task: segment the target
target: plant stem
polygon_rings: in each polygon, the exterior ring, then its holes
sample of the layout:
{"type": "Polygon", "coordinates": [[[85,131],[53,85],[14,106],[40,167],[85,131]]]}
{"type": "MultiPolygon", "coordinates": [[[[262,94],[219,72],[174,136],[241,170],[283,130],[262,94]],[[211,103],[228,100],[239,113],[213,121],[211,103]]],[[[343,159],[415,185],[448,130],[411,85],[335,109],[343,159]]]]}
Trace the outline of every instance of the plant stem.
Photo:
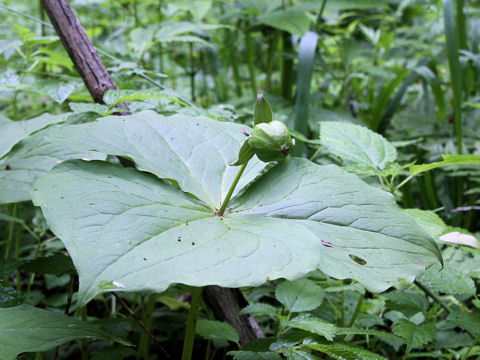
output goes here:
{"type": "MultiPolygon", "coordinates": [[[[81,360],[88,360],[88,344],[87,340],[83,339],[82,341],[81,339],[81,360]]],[[[87,322],[87,307],[85,304],[85,306],[81,308],[80,313],[81,311],[81,315],[82,321],[87,322]]]]}
{"type": "MultiPolygon", "coordinates": [[[[146,309],[143,320],[146,327],[149,328],[151,327],[152,318],[156,300],[156,294],[151,294],[148,298],[146,309]]],[[[147,333],[143,332],[140,339],[138,354],[138,358],[148,359],[148,345],[149,337],[147,333]]]]}
{"type": "Polygon", "coordinates": [[[250,30],[247,29],[245,33],[245,42],[246,48],[247,62],[249,73],[250,86],[253,97],[256,98],[257,94],[257,90],[255,73],[254,54],[254,50],[252,36],[250,30]]]}
{"type": "Polygon", "coordinates": [[[293,47],[291,39],[291,36],[288,32],[284,31],[282,33],[282,44],[281,69],[281,93],[283,98],[290,102],[291,100],[293,81],[293,47]]]}
{"type": "Polygon", "coordinates": [[[461,360],[465,360],[469,357],[468,356],[473,348],[478,342],[480,339],[480,334],[478,334],[475,338],[472,343],[464,354],[461,358],[461,360]]]}
{"type": "Polygon", "coordinates": [[[189,71],[190,78],[190,82],[191,98],[191,102],[195,102],[196,97],[195,90],[195,75],[194,64],[193,47],[193,43],[189,41],[189,52],[190,72],[189,71]]]}
{"type": "Polygon", "coordinates": [[[352,316],[348,322],[347,321],[346,327],[352,327],[360,311],[360,309],[364,299],[365,294],[360,294],[360,295],[355,308],[352,316]]]}
{"type": "MultiPolygon", "coordinates": [[[[4,258],[6,260],[8,260],[9,256],[10,249],[13,236],[13,234],[15,226],[15,222],[12,220],[11,222],[10,220],[8,236],[6,242],[6,246],[4,258]]],[[[12,205],[12,215],[11,215],[14,219],[16,216],[17,208],[17,204],[16,203],[12,205]]]]}
{"type": "Polygon", "coordinates": [[[267,65],[266,74],[265,89],[266,91],[270,91],[271,87],[271,80],[273,69],[275,53],[278,46],[279,34],[276,30],[273,35],[270,36],[267,57],[267,65]]]}
{"type": "Polygon", "coordinates": [[[192,287],[192,298],[187,323],[182,355],[182,360],[191,360],[192,355],[195,336],[195,330],[198,312],[200,305],[201,300],[202,288],[200,287],[192,287]]]}
{"type": "Polygon", "coordinates": [[[395,187],[395,190],[398,190],[399,189],[414,177],[415,175],[411,174],[413,175],[410,175],[406,178],[400,183],[395,187]]]}
{"type": "MultiPolygon", "coordinates": [[[[64,311],[64,315],[68,315],[70,308],[73,295],[74,285],[75,281],[75,277],[73,274],[72,277],[69,288],[69,292],[66,306],[64,311]]],[[[56,351],[55,360],[60,360],[61,345],[59,345],[58,347],[57,345],[56,351]]]]}
{"type": "Polygon", "coordinates": [[[235,48],[236,42],[236,37],[233,36],[231,30],[227,29],[226,32],[226,44],[229,44],[230,48],[228,50],[234,79],[236,95],[240,98],[243,94],[242,87],[242,83],[239,70],[238,60],[236,54],[235,48]]]}
{"type": "Polygon", "coordinates": [[[239,170],[232,184],[229,189],[227,194],[220,208],[217,213],[218,216],[223,216],[224,213],[229,201],[238,182],[246,167],[248,163],[248,162],[244,164],[243,164],[239,170]]]}
{"type": "Polygon", "coordinates": [[[442,307],[448,314],[452,313],[452,310],[441,300],[439,296],[426,287],[417,280],[414,281],[414,282],[416,286],[420,288],[423,292],[430,297],[442,307]]]}

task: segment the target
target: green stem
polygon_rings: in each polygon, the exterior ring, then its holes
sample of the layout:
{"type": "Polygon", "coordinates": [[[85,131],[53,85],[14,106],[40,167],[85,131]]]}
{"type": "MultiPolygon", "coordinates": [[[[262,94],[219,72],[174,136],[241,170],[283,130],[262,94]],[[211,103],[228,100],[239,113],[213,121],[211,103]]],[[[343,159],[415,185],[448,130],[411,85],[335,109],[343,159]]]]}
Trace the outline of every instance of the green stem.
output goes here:
{"type": "Polygon", "coordinates": [[[472,343],[469,347],[465,353],[461,358],[461,360],[466,360],[468,357],[474,346],[477,344],[480,339],[480,334],[478,334],[475,338],[472,343]]]}
{"type": "Polygon", "coordinates": [[[322,23],[322,17],[326,4],[327,0],[323,0],[320,10],[318,14],[315,27],[317,30],[317,32],[319,32],[321,21],[322,23]]]}
{"type": "Polygon", "coordinates": [[[414,282],[416,286],[420,288],[424,293],[430,297],[442,307],[448,314],[452,313],[452,311],[440,298],[437,294],[433,292],[422,284],[417,280],[414,281],[414,282]]]}
{"type": "Polygon", "coordinates": [[[281,92],[283,98],[290,102],[292,93],[293,81],[293,46],[291,40],[291,35],[287,32],[284,31],[282,34],[282,47],[283,53],[281,57],[282,64],[281,69],[281,92]]]}
{"type": "Polygon", "coordinates": [[[191,102],[195,102],[196,97],[195,90],[195,75],[194,64],[193,47],[193,43],[189,41],[189,52],[190,72],[189,71],[190,78],[190,82],[191,98],[191,102]]]}
{"type": "Polygon", "coordinates": [[[192,356],[195,336],[195,330],[197,318],[201,300],[202,288],[200,287],[192,287],[192,298],[187,323],[182,355],[182,360],[191,360],[192,356]]]}
{"type": "Polygon", "coordinates": [[[220,208],[217,213],[217,215],[222,216],[223,216],[224,213],[229,201],[238,182],[246,167],[248,163],[248,162],[244,164],[243,164],[239,170],[232,184],[229,189],[227,194],[220,208]]]}
{"type": "Polygon", "coordinates": [[[236,37],[232,36],[232,30],[226,29],[225,42],[229,48],[228,50],[230,62],[232,69],[235,86],[236,95],[240,98],[243,94],[242,87],[242,83],[241,79],[235,45],[236,45],[236,37]]]}
{"type": "Polygon", "coordinates": [[[346,327],[352,327],[360,311],[360,309],[364,299],[365,294],[360,294],[359,298],[355,307],[354,312],[351,318],[346,325],[346,327]]]}
{"type": "MultiPolygon", "coordinates": [[[[81,339],[81,360],[88,360],[88,344],[87,340],[83,339],[82,341],[81,339]]],[[[87,307],[86,305],[80,309],[82,321],[86,322],[87,320],[87,307]]]]}
{"type": "Polygon", "coordinates": [[[279,34],[276,30],[273,35],[272,34],[269,40],[269,44],[267,56],[267,67],[266,76],[265,87],[266,91],[270,91],[271,87],[271,80],[273,69],[275,53],[277,49],[278,45],[279,34]]]}
{"type": "MultiPolygon", "coordinates": [[[[143,321],[146,327],[150,329],[151,327],[152,318],[156,300],[156,294],[151,294],[148,298],[146,309],[144,316],[143,321]]],[[[149,337],[146,332],[142,332],[140,340],[138,354],[137,358],[142,359],[148,359],[148,347],[149,337]]]]}
{"type": "Polygon", "coordinates": [[[413,175],[410,175],[406,178],[400,183],[395,187],[395,190],[397,190],[401,188],[403,186],[415,176],[415,175],[411,174],[413,175]]]}
{"type": "Polygon", "coordinates": [[[431,175],[429,172],[425,172],[423,178],[425,183],[426,193],[427,197],[430,202],[432,208],[436,208],[439,206],[438,203],[436,196],[434,187],[431,175]]]}
{"type": "MultiPolygon", "coordinates": [[[[8,236],[6,242],[6,246],[4,258],[6,260],[8,260],[12,240],[15,226],[15,222],[12,220],[9,225],[9,229],[8,236]]],[[[17,204],[16,203],[12,205],[12,215],[11,215],[14,219],[16,216],[17,208],[17,204]]]]}
{"type": "Polygon", "coordinates": [[[246,29],[245,36],[245,42],[246,48],[247,62],[249,73],[250,87],[253,95],[255,99],[257,95],[257,90],[255,73],[254,54],[254,50],[252,36],[250,31],[246,29]]]}

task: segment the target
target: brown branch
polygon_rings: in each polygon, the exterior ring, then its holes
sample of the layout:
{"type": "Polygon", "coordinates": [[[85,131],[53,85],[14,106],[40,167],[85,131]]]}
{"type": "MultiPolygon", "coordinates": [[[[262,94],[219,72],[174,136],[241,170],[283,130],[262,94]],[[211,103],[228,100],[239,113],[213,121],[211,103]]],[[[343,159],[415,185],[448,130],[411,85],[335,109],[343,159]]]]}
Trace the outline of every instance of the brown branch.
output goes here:
{"type": "Polygon", "coordinates": [[[237,316],[238,312],[244,307],[249,304],[239,289],[233,288],[227,288],[211,285],[204,287],[203,298],[213,312],[216,318],[228,322],[238,331],[241,345],[247,343],[258,338],[262,338],[265,336],[259,326],[254,317],[245,315],[237,316]]]}
{"type": "MultiPolygon", "coordinates": [[[[108,73],[103,63],[72,9],[67,0],[41,0],[42,5],[69,55],[95,102],[102,103],[104,94],[107,90],[118,89],[108,73]]],[[[240,334],[240,343],[246,343],[256,338],[264,336],[259,326],[253,317],[249,316],[235,317],[239,310],[248,304],[246,300],[238,289],[223,288],[216,286],[205,286],[204,292],[205,301],[212,310],[218,320],[230,322],[240,334]]],[[[127,104],[119,104],[123,108],[128,109],[127,104]]],[[[120,159],[125,166],[124,162],[120,159]]]]}
{"type": "Polygon", "coordinates": [[[95,102],[103,104],[103,96],[106,91],[112,89],[118,89],[108,73],[103,63],[72,9],[67,0],[41,0],[42,6],[49,17],[53,25],[63,44],[95,102]]]}

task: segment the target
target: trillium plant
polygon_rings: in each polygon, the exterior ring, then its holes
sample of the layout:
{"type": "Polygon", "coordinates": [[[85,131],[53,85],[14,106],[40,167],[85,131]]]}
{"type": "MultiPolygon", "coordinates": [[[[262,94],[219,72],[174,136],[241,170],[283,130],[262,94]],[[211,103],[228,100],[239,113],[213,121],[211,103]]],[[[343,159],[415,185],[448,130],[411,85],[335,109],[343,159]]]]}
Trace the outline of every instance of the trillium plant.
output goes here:
{"type": "Polygon", "coordinates": [[[398,208],[391,194],[368,185],[359,178],[335,165],[319,165],[306,159],[291,157],[289,153],[294,143],[285,124],[273,119],[270,104],[259,94],[255,108],[253,129],[241,124],[217,121],[206,117],[179,114],[168,116],[146,111],[127,116],[108,116],[89,123],[52,127],[44,137],[45,142],[68,149],[69,154],[89,154],[92,161],[80,158],[62,162],[37,181],[32,190],[33,202],[41,207],[51,229],[64,243],[79,274],[79,305],[83,305],[100,293],[110,291],[160,293],[176,282],[197,287],[212,285],[227,287],[249,287],[280,278],[297,279],[316,269],[336,279],[354,278],[371,291],[378,292],[412,281],[430,265],[442,259],[436,244],[410,217],[398,208]],[[136,168],[124,168],[109,155],[132,160],[136,168]]]}

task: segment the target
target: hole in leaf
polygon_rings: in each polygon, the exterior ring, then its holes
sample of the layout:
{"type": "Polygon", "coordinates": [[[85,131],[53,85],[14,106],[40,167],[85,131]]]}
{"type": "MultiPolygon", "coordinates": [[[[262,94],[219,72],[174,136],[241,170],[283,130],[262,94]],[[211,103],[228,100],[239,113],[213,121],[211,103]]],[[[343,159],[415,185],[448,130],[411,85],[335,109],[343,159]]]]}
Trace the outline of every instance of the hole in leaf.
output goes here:
{"type": "Polygon", "coordinates": [[[355,262],[360,265],[366,265],[367,263],[367,261],[355,255],[349,254],[349,257],[355,262]]]}

